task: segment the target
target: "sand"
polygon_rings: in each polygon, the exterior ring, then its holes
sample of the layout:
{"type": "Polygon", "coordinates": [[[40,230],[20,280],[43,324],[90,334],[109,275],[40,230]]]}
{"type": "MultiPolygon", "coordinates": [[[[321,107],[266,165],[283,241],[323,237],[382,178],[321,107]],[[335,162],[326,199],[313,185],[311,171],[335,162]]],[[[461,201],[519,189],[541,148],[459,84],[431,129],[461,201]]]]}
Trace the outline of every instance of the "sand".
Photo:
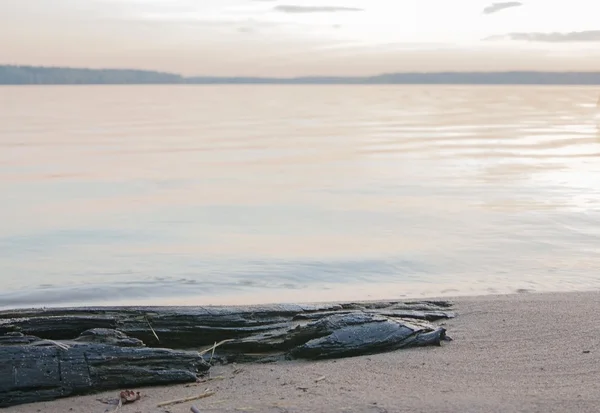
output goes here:
{"type": "MultiPolygon", "coordinates": [[[[459,316],[445,323],[453,340],[439,348],[434,347],[404,350],[383,354],[330,361],[232,365],[213,368],[212,376],[225,378],[195,385],[137,389],[144,395],[141,401],[120,408],[119,413],[188,412],[193,404],[202,412],[445,412],[468,413],[481,412],[600,412],[600,323],[597,318],[600,313],[600,291],[587,293],[522,294],[454,299],[459,316]],[[161,408],[155,407],[159,402],[201,394],[208,388],[216,393],[212,397],[161,408]]],[[[103,412],[107,407],[96,398],[114,397],[118,392],[108,392],[96,395],[71,398],[3,409],[7,413],[25,413],[103,412]]]]}

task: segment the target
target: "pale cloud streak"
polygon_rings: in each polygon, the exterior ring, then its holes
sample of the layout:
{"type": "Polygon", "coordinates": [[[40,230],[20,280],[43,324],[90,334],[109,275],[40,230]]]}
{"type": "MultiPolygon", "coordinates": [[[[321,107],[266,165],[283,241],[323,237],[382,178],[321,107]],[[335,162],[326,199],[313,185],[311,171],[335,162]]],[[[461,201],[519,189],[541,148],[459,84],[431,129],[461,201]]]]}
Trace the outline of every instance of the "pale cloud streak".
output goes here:
{"type": "Polygon", "coordinates": [[[486,14],[490,14],[494,13],[510,8],[518,7],[523,5],[524,4],[520,2],[516,2],[512,1],[514,2],[499,2],[493,3],[483,9],[483,13],[486,14]]]}
{"type": "Polygon", "coordinates": [[[491,36],[485,39],[489,41],[502,40],[509,40],[535,42],[556,43],[581,42],[600,42],[600,30],[594,31],[587,31],[562,33],[558,32],[552,33],[511,33],[504,35],[499,35],[491,36]]]}
{"type": "Polygon", "coordinates": [[[279,5],[272,8],[276,11],[286,13],[321,13],[344,12],[351,12],[362,11],[365,9],[350,7],[324,6],[311,6],[289,5],[279,5]]]}

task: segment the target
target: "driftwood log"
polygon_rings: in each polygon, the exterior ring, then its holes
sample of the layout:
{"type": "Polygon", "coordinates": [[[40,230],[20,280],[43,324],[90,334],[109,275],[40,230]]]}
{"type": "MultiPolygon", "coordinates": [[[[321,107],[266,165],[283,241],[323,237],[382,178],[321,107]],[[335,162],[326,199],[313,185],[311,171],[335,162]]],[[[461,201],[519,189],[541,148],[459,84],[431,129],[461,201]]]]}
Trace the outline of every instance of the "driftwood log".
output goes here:
{"type": "Polygon", "coordinates": [[[60,341],[42,340],[36,337],[13,333],[0,337],[0,407],[54,399],[68,396],[124,387],[194,382],[200,374],[209,371],[210,365],[196,352],[149,348],[145,347],[141,341],[132,339],[117,331],[99,329],[86,332],[76,339],[69,341],[60,341]]]}
{"type": "Polygon", "coordinates": [[[350,356],[388,351],[406,347],[437,345],[447,338],[445,329],[430,322],[452,317],[451,304],[443,301],[405,302],[389,302],[233,307],[118,307],[68,308],[0,311],[0,407],[110,389],[195,381],[199,374],[206,373],[210,367],[198,351],[225,340],[210,356],[222,360],[244,361],[261,359],[296,358],[318,359],[350,356]]]}

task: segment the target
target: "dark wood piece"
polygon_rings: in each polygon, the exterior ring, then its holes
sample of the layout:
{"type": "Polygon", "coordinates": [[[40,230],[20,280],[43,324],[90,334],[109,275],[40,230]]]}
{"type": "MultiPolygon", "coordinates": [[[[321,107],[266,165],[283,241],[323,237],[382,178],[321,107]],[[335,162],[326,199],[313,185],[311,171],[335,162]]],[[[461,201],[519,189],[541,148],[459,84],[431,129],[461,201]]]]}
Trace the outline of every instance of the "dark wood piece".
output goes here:
{"type": "Polygon", "coordinates": [[[360,355],[394,350],[413,346],[438,345],[447,338],[445,329],[430,322],[452,317],[451,304],[443,301],[411,302],[405,303],[395,301],[310,305],[282,305],[235,307],[115,307],[67,308],[0,311],[0,407],[104,390],[196,381],[198,375],[207,372],[210,366],[197,351],[224,340],[230,340],[217,348],[213,359],[244,361],[255,360],[270,361],[285,358],[319,359],[360,355]]]}

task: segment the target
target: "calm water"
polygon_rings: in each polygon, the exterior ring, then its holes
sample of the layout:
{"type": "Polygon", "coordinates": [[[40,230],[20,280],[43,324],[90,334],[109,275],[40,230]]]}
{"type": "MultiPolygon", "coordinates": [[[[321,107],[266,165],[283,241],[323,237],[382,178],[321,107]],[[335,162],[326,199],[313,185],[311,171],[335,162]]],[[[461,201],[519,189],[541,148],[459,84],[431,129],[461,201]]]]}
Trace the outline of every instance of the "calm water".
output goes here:
{"type": "Polygon", "coordinates": [[[79,304],[140,303],[163,304],[204,304],[385,298],[600,288],[600,123],[596,107],[598,89],[569,87],[311,86],[30,87],[0,88],[0,307],[79,304]]]}

